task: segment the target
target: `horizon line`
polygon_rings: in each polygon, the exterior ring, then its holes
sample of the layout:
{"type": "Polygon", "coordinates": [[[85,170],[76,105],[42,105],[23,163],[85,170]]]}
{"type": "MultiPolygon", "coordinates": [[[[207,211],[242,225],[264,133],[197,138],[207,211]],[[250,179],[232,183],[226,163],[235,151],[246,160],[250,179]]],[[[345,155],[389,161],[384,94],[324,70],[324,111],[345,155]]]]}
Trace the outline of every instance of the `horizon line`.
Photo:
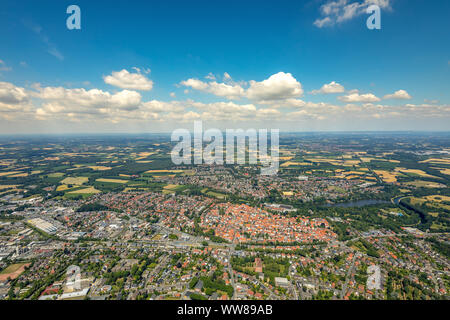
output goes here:
{"type": "MultiPolygon", "coordinates": [[[[28,136],[82,136],[109,135],[170,135],[173,131],[168,131],[164,132],[90,132],[68,133],[57,132],[47,133],[0,133],[0,137],[28,136]]],[[[371,134],[392,133],[403,134],[426,133],[428,134],[433,133],[445,134],[446,133],[450,134],[450,130],[434,130],[436,131],[428,130],[377,130],[379,131],[370,130],[360,131],[356,130],[344,131],[346,130],[323,131],[283,131],[279,130],[280,134],[329,134],[343,133],[352,134],[371,134]]],[[[277,129],[267,129],[268,131],[277,129]]],[[[189,130],[190,134],[194,131],[189,130]]],[[[221,131],[225,131],[226,129],[221,131]]]]}

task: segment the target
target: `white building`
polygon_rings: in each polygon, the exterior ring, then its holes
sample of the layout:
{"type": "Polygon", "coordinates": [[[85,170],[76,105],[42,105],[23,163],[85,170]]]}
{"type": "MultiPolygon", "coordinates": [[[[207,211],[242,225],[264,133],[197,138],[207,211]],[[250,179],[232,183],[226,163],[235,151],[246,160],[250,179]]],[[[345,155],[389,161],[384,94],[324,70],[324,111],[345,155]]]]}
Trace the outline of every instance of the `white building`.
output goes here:
{"type": "Polygon", "coordinates": [[[276,286],[283,287],[288,287],[290,283],[289,282],[287,278],[277,277],[275,277],[275,282],[276,286]]]}
{"type": "Polygon", "coordinates": [[[372,265],[368,267],[367,271],[369,275],[368,279],[367,280],[367,288],[370,290],[381,290],[381,272],[380,267],[375,265],[372,265]]]}

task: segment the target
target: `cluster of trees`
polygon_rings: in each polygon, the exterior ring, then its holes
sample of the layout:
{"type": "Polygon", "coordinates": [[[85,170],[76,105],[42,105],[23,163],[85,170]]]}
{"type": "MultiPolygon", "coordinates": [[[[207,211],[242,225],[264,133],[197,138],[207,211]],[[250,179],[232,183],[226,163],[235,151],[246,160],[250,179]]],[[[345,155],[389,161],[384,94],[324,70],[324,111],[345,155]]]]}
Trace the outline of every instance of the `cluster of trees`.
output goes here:
{"type": "MultiPolygon", "coordinates": [[[[54,273],[50,273],[32,282],[32,287],[24,293],[19,297],[16,296],[14,292],[15,287],[18,283],[19,278],[15,279],[11,284],[10,289],[8,295],[8,299],[27,299],[36,300],[46,288],[56,281],[63,279],[65,277],[65,273],[69,265],[77,265],[81,260],[88,253],[84,252],[82,253],[78,253],[71,261],[67,261],[58,266],[54,273]]],[[[59,257],[62,251],[55,253],[55,257],[59,257]]],[[[19,284],[20,287],[25,286],[29,282],[24,282],[23,284],[19,284]]],[[[29,268],[25,268],[25,276],[29,268]]],[[[33,259],[32,264],[35,263],[33,259]]]]}
{"type": "Polygon", "coordinates": [[[247,257],[232,257],[230,262],[232,266],[233,269],[239,272],[244,273],[255,276],[257,274],[256,273],[253,268],[254,264],[254,258],[249,256],[245,256],[247,257]]]}
{"type": "Polygon", "coordinates": [[[364,239],[361,239],[355,242],[347,244],[350,246],[354,245],[363,251],[368,255],[379,259],[380,255],[374,246],[370,243],[364,239]]]}
{"type": "Polygon", "coordinates": [[[90,203],[81,205],[76,211],[77,212],[90,212],[105,211],[109,208],[97,202],[93,202],[95,203],[90,203]]]}
{"type": "Polygon", "coordinates": [[[269,256],[264,256],[262,258],[264,266],[263,271],[264,275],[266,279],[269,279],[269,283],[274,286],[275,286],[275,282],[274,278],[277,277],[287,277],[290,264],[290,263],[288,259],[275,259],[269,256]]]}
{"type": "Polygon", "coordinates": [[[429,241],[432,245],[433,249],[435,250],[446,257],[448,259],[450,259],[450,245],[447,243],[436,240],[438,239],[433,238],[429,238],[425,240],[429,241]]]}
{"type": "Polygon", "coordinates": [[[315,300],[330,300],[333,296],[334,295],[333,292],[326,290],[324,290],[320,289],[317,293],[317,294],[312,296],[312,299],[315,300]]]}
{"type": "Polygon", "coordinates": [[[338,236],[338,240],[342,241],[346,241],[352,239],[352,237],[349,231],[349,225],[341,222],[332,221],[331,223],[333,230],[337,235],[338,236]]]}
{"type": "Polygon", "coordinates": [[[200,294],[196,293],[190,293],[189,297],[193,300],[206,300],[208,299],[204,296],[200,294]]]}
{"type": "MultiPolygon", "coordinates": [[[[215,235],[215,231],[212,229],[207,230],[209,231],[204,232],[200,225],[199,226],[200,218],[198,217],[194,219],[194,232],[193,230],[194,235],[199,236],[209,237],[212,242],[221,243],[228,243],[228,241],[227,240],[215,235]]],[[[204,243],[204,247],[208,245],[207,241],[205,245],[204,243]]]]}
{"type": "MultiPolygon", "coordinates": [[[[449,217],[450,219],[450,210],[449,210],[442,206],[442,207],[437,208],[427,205],[427,202],[421,203],[412,203],[410,198],[402,199],[399,204],[409,212],[417,214],[420,216],[421,222],[418,228],[424,231],[429,230],[434,222],[443,226],[437,232],[449,232],[450,230],[449,217]],[[439,211],[439,216],[433,216],[428,213],[431,211],[439,211]]],[[[433,229],[430,230],[433,231],[433,229]]]]}
{"type": "Polygon", "coordinates": [[[108,285],[115,285],[119,279],[125,279],[130,275],[130,271],[117,271],[115,272],[109,272],[105,274],[104,273],[105,283],[108,285]]]}
{"type": "Polygon", "coordinates": [[[203,283],[203,289],[206,294],[209,295],[217,291],[225,292],[231,298],[233,295],[234,290],[232,286],[230,285],[226,285],[224,280],[220,279],[215,272],[211,277],[202,277],[200,278],[203,283]]]}
{"type": "Polygon", "coordinates": [[[2,212],[0,215],[0,220],[13,221],[19,221],[25,219],[21,216],[17,216],[9,214],[11,213],[2,212]]]}
{"type": "MultiPolygon", "coordinates": [[[[394,211],[398,210],[398,207],[391,205],[375,205],[373,206],[347,208],[337,208],[339,207],[317,209],[312,216],[327,218],[325,217],[339,217],[343,219],[351,219],[351,228],[360,231],[368,231],[374,227],[383,228],[401,233],[402,231],[401,226],[416,225],[421,222],[419,216],[416,212],[408,211],[406,215],[400,216],[395,216],[387,213],[382,215],[382,210],[387,211],[394,211]]],[[[350,225],[342,222],[330,221],[330,223],[340,240],[344,241],[352,239],[349,232],[348,233],[350,225]]]]}
{"type": "MultiPolygon", "coordinates": [[[[410,280],[405,273],[401,271],[397,272],[393,270],[388,272],[388,276],[386,284],[386,289],[387,299],[390,300],[404,299],[411,300],[420,300],[431,299],[435,300],[442,299],[442,297],[434,293],[430,290],[425,288],[419,283],[410,280]]],[[[426,280],[425,284],[429,285],[431,284],[426,277],[426,275],[419,275],[419,280],[424,284],[423,280],[426,280]]]]}
{"type": "Polygon", "coordinates": [[[154,215],[155,216],[147,216],[145,220],[150,223],[153,224],[159,223],[158,222],[160,218],[158,216],[154,215]]]}

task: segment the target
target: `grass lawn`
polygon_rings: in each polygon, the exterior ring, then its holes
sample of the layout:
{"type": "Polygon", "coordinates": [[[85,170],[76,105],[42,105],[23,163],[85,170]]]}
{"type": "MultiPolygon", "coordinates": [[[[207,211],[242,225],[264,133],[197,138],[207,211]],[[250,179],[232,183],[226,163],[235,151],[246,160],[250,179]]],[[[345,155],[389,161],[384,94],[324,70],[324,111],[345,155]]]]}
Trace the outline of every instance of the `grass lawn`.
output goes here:
{"type": "Polygon", "coordinates": [[[28,263],[19,263],[17,264],[13,264],[7,267],[7,268],[0,272],[0,280],[3,281],[9,279],[7,278],[13,279],[17,278],[25,269],[26,266],[30,264],[28,263]]]}

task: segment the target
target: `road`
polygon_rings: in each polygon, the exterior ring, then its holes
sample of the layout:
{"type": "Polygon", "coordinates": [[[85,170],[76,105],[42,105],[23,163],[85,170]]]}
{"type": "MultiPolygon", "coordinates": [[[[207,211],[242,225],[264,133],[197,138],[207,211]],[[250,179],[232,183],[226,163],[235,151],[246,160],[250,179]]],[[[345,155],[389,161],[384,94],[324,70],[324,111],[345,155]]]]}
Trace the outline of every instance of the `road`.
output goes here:
{"type": "Polygon", "coordinates": [[[351,262],[351,264],[348,270],[344,284],[343,284],[341,293],[340,298],[343,300],[347,291],[347,287],[354,269],[355,263],[356,260],[359,255],[359,253],[357,252],[355,252],[351,262]]]}
{"type": "Polygon", "coordinates": [[[230,281],[233,288],[233,293],[232,300],[235,300],[236,298],[236,287],[234,279],[234,274],[231,265],[231,255],[233,251],[234,253],[234,246],[233,246],[229,249],[227,257],[228,261],[227,270],[230,275],[230,281]]]}

